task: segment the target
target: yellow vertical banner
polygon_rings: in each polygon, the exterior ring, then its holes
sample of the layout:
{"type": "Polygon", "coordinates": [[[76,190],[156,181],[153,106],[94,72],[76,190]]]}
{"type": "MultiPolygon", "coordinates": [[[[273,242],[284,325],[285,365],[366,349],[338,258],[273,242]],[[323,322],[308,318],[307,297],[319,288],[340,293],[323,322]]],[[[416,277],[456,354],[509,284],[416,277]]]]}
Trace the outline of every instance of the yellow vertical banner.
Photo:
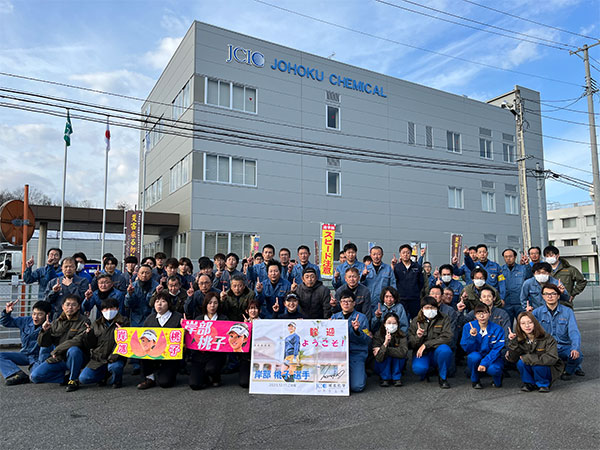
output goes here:
{"type": "Polygon", "coordinates": [[[334,262],[334,244],[336,224],[322,224],[321,229],[321,239],[322,241],[321,248],[320,271],[323,278],[329,279],[333,278],[334,262]]]}

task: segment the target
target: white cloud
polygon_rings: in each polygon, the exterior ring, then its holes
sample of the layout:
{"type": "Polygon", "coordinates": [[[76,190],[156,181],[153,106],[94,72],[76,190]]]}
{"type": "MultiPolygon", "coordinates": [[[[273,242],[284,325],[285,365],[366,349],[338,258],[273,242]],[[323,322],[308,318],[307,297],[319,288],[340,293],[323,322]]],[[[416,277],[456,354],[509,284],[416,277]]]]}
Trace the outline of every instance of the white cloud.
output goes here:
{"type": "Polygon", "coordinates": [[[168,63],[181,41],[183,37],[166,37],[161,40],[157,49],[145,53],[144,58],[145,62],[153,68],[163,70],[168,63]]]}
{"type": "Polygon", "coordinates": [[[121,70],[72,75],[69,78],[74,81],[80,82],[88,88],[127,95],[145,95],[156,81],[149,77],[140,73],[130,71],[121,68],[121,70]]]}
{"type": "Polygon", "coordinates": [[[0,14],[9,14],[13,12],[14,8],[14,7],[10,0],[0,0],[0,14]]]}
{"type": "Polygon", "coordinates": [[[171,35],[184,35],[190,27],[193,21],[187,17],[178,15],[174,11],[167,9],[165,13],[162,17],[160,22],[162,27],[171,35]]]}

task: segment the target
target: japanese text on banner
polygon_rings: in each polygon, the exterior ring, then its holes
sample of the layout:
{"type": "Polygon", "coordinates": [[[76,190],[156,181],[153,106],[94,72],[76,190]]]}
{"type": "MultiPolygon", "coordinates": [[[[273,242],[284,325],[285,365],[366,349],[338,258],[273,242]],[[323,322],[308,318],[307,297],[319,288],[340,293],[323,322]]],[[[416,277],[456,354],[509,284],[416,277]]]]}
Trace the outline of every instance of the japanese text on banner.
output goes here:
{"type": "Polygon", "coordinates": [[[320,268],[322,277],[330,279],[333,277],[334,253],[335,231],[336,227],[335,224],[323,224],[321,232],[322,236],[320,268]]]}

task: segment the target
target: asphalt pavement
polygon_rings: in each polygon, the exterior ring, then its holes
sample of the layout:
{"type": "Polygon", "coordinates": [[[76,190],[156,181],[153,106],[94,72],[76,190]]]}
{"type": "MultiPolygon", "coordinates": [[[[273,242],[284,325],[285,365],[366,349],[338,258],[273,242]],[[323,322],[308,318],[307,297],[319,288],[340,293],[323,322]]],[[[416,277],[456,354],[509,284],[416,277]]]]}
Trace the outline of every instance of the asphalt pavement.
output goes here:
{"type": "Polygon", "coordinates": [[[582,331],[585,377],[573,377],[572,381],[557,381],[549,394],[520,392],[518,373],[513,372],[500,389],[490,387],[490,378],[484,379],[485,390],[474,390],[462,373],[450,379],[451,390],[440,390],[436,380],[428,383],[407,372],[403,387],[380,388],[376,376],[371,376],[364,392],[346,397],[251,395],[236,384],[238,374],[224,376],[224,386],[192,392],[181,376],[176,387],[169,389],[155,388],[140,392],[134,387],[140,379],[131,375],[131,368],[127,366],[123,389],[114,390],[108,387],[87,386],[70,394],[58,385],[23,385],[10,387],[0,384],[0,439],[2,449],[115,449],[194,448],[198,449],[271,448],[306,449],[370,448],[387,449],[596,449],[600,448],[600,311],[576,313],[582,331]]]}

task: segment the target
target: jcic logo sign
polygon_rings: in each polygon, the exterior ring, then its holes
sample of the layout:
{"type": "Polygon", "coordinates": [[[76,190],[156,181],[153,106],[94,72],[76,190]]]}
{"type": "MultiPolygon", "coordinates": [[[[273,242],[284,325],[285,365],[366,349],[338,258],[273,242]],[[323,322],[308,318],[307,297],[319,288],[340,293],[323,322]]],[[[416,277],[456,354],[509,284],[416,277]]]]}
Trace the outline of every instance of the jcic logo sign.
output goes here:
{"type": "Polygon", "coordinates": [[[257,67],[264,67],[265,59],[263,54],[249,49],[246,49],[228,44],[228,59],[225,61],[228,63],[234,61],[250,65],[257,67]]]}

